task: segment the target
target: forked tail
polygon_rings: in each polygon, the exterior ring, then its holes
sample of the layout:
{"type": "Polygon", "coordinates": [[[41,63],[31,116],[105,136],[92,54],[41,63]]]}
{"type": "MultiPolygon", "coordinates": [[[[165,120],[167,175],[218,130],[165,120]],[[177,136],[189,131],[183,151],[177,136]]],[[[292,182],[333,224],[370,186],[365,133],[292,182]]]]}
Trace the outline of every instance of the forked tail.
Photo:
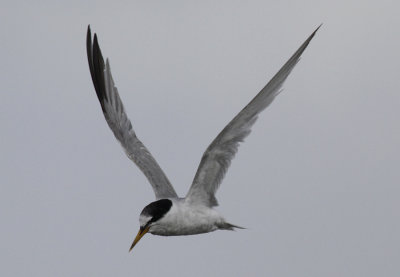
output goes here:
{"type": "Polygon", "coordinates": [[[236,229],[234,228],[241,229],[246,229],[246,228],[235,225],[225,222],[218,224],[218,228],[221,230],[228,230],[233,231],[236,229]]]}

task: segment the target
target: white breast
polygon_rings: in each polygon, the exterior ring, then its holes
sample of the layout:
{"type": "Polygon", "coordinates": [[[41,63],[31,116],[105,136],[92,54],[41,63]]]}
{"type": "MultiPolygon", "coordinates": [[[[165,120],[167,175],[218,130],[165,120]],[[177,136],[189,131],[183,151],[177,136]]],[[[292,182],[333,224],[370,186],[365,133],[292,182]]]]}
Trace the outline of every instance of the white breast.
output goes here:
{"type": "Polygon", "coordinates": [[[219,225],[223,224],[225,220],[217,211],[205,206],[199,205],[190,205],[183,199],[170,199],[173,201],[173,205],[166,215],[151,226],[149,232],[155,235],[167,236],[190,235],[211,232],[217,230],[219,225]]]}

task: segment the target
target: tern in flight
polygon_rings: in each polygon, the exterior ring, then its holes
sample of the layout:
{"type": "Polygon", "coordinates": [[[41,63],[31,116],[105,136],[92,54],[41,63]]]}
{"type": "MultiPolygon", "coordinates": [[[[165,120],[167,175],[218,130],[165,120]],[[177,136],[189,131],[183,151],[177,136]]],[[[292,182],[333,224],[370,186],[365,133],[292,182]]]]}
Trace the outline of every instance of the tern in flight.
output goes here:
{"type": "Polygon", "coordinates": [[[87,53],[90,72],[96,93],[106,120],[115,137],[119,141],[128,157],[137,165],[147,178],[154,191],[156,200],[145,206],[139,217],[140,228],[129,250],[129,252],[146,233],[163,236],[170,236],[191,235],[211,232],[217,230],[233,230],[241,227],[228,223],[220,213],[212,208],[218,205],[215,194],[222,181],[227,170],[238,149],[239,145],[251,133],[251,128],[257,119],[260,112],[264,110],[274,99],[279,93],[284,82],[299,60],[302,54],[319,28],[314,31],[262,90],[253,98],[245,108],[240,111],[218,135],[207,148],[202,157],[199,166],[187,195],[183,198],[179,197],[168,179],[149,151],[138,138],[127,115],[112,77],[109,61],[104,62],[96,33],[92,41],[90,25],[87,32],[87,53]]]}

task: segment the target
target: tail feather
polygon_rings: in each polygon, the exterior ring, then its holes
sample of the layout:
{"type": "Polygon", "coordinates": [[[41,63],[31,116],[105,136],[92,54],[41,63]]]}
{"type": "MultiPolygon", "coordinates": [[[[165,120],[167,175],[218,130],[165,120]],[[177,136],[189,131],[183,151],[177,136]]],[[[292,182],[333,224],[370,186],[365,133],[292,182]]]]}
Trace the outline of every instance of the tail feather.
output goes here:
{"type": "Polygon", "coordinates": [[[228,230],[233,231],[236,229],[234,228],[241,229],[246,229],[246,228],[235,225],[225,222],[218,224],[218,228],[221,230],[228,230]]]}

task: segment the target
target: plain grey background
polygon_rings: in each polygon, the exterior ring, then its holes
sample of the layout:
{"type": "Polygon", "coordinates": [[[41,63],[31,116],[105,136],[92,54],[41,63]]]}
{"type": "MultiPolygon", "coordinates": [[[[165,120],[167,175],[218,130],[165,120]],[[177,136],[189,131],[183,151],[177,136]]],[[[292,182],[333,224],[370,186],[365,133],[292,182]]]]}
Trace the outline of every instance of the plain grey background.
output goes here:
{"type": "Polygon", "coordinates": [[[399,65],[400,33],[399,4],[395,1],[264,1],[2,1],[0,12],[1,55],[0,148],[0,245],[0,276],[7,276],[383,276],[400,276],[399,172],[399,132],[400,100],[399,65]],[[142,208],[155,198],[144,176],[125,156],[105,122],[91,82],[86,56],[85,39],[88,24],[98,33],[104,55],[110,57],[113,75],[130,118],[138,135],[157,159],[180,195],[184,195],[190,185],[203,151],[225,125],[267,82],[320,23],[324,23],[286,83],[283,92],[260,117],[248,139],[241,147],[217,195],[221,211],[229,221],[249,229],[235,232],[220,231],[204,235],[166,238],[146,235],[130,254],[128,249],[139,227],[138,216],[142,208]]]}

